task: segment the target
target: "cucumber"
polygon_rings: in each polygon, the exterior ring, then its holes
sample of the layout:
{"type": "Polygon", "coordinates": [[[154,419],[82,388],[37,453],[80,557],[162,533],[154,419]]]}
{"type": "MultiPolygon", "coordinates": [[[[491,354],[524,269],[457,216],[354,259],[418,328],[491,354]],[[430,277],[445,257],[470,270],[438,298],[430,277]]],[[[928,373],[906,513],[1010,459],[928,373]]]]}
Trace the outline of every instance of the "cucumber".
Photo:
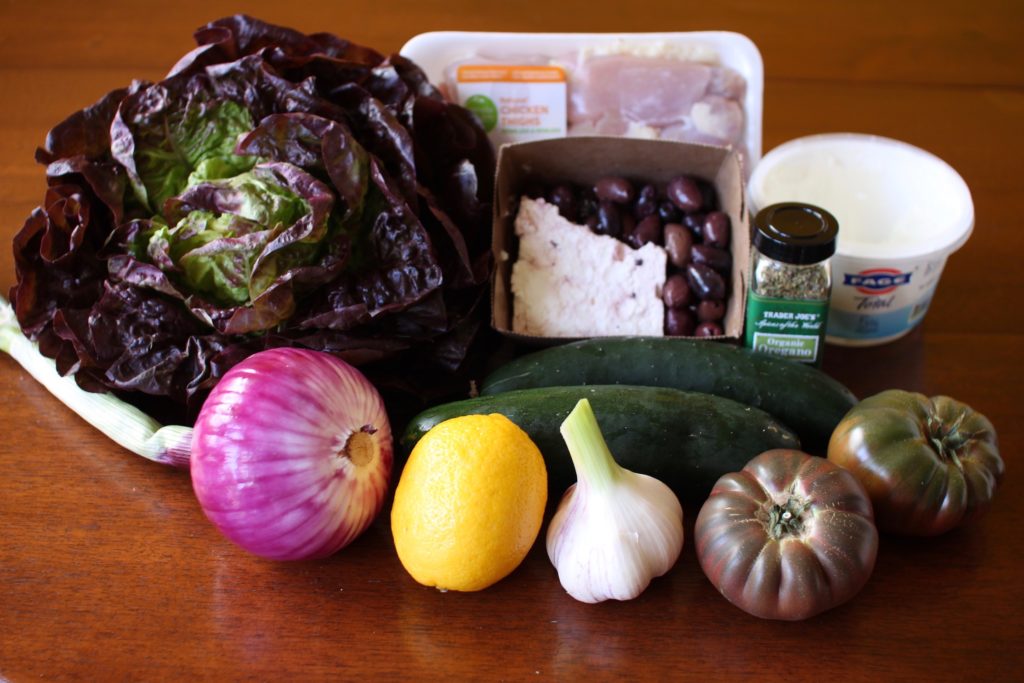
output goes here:
{"type": "Polygon", "coordinates": [[[440,405],[424,411],[410,420],[399,444],[408,452],[429,429],[448,418],[471,414],[503,414],[527,432],[545,457],[552,500],[576,480],[575,469],[558,428],[581,397],[589,399],[609,448],[619,464],[629,470],[654,476],[669,486],[685,501],[703,501],[720,475],[739,470],[753,457],[772,448],[799,448],[799,440],[789,429],[763,411],[717,396],[660,388],[616,385],[612,386],[556,387],[521,390],[440,405]]]}
{"type": "Polygon", "coordinates": [[[492,395],[511,390],[550,386],[622,384],[666,387],[717,395],[763,410],[776,417],[798,434],[805,449],[823,456],[832,432],[857,399],[846,387],[819,370],[796,361],[762,354],[720,343],[664,338],[620,338],[586,340],[550,348],[520,357],[499,368],[482,382],[481,395],[492,395]]]}

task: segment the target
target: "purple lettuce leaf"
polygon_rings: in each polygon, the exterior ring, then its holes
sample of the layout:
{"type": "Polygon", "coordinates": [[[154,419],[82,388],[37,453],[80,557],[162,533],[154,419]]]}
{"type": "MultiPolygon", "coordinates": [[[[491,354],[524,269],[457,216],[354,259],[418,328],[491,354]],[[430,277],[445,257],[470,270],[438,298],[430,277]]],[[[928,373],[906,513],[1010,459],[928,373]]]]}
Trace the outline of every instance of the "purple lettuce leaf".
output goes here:
{"type": "Polygon", "coordinates": [[[445,102],[416,65],[326,33],[307,34],[240,15],[212,22],[196,31],[197,48],[180,59],[164,80],[117,89],[54,127],[36,158],[47,167],[48,191],[13,242],[17,281],[10,293],[21,327],[59,367],[89,390],[113,390],[143,407],[177,405],[187,420],[225,371],[251,353],[272,346],[295,345],[328,351],[365,367],[382,386],[415,386],[417,376],[436,388],[471,356],[485,319],[494,154],[486,135],[467,111],[445,102]]]}

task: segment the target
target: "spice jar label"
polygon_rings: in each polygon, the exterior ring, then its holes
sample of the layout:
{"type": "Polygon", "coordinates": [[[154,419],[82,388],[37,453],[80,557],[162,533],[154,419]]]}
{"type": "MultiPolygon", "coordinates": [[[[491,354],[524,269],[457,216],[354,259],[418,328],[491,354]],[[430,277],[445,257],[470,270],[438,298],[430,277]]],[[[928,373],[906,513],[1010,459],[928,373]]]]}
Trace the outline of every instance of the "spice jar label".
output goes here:
{"type": "Polygon", "coordinates": [[[757,352],[776,355],[818,365],[822,357],[822,347],[828,312],[828,301],[798,301],[766,297],[751,292],[748,301],[746,324],[746,345],[757,352]]]}

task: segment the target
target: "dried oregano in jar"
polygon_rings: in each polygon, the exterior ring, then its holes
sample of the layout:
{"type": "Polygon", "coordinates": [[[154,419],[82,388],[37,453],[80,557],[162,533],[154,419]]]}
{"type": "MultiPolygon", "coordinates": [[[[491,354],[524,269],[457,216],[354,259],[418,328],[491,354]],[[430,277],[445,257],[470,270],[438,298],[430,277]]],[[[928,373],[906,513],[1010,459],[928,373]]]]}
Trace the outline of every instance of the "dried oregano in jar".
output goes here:
{"type": "Polygon", "coordinates": [[[751,276],[746,319],[746,344],[755,351],[782,356],[817,365],[821,363],[831,286],[830,257],[834,254],[838,225],[836,219],[824,209],[802,203],[783,203],[769,206],[756,214],[754,225],[751,276]]]}

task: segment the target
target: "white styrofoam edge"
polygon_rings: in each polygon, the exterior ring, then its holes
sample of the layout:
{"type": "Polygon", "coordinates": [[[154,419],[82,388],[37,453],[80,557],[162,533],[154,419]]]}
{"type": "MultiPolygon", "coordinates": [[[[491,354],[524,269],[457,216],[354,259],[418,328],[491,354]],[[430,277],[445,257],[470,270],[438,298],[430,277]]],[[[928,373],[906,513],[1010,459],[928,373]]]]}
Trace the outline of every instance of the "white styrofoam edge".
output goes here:
{"type": "Polygon", "coordinates": [[[770,150],[755,167],[747,185],[748,201],[752,214],[764,207],[766,201],[763,196],[764,178],[778,165],[799,154],[813,152],[820,147],[825,147],[834,142],[851,142],[865,145],[897,148],[909,152],[923,162],[941,169],[956,194],[961,210],[959,214],[950,217],[949,228],[934,239],[913,247],[881,247],[869,244],[856,244],[852,246],[841,246],[838,253],[845,257],[866,262],[913,262],[930,258],[942,253],[948,256],[966,243],[974,229],[975,217],[973,202],[969,188],[960,174],[947,162],[930,152],[903,141],[876,135],[847,132],[836,132],[811,135],[790,140],[770,150]]]}
{"type": "Polygon", "coordinates": [[[437,84],[443,81],[446,67],[457,60],[466,58],[481,50],[486,50],[488,54],[506,52],[513,54],[532,53],[556,56],[555,52],[605,45],[612,41],[623,41],[641,43],[660,42],[684,44],[704,44],[713,48],[724,65],[733,68],[745,78],[747,87],[744,103],[746,122],[745,138],[750,156],[749,168],[754,168],[761,158],[764,74],[762,57],[755,44],[743,34],[726,31],[669,32],[657,33],[525,33],[446,31],[434,31],[413,36],[400,50],[401,55],[410,59],[422,68],[431,82],[437,84]]]}

